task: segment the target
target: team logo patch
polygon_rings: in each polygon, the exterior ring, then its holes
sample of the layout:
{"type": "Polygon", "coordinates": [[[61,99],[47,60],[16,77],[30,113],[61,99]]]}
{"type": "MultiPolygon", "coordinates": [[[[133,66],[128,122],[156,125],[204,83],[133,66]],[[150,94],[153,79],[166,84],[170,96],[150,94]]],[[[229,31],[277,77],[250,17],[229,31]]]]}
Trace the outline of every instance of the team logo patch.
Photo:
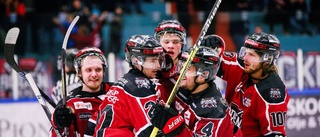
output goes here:
{"type": "Polygon", "coordinates": [[[243,100],[243,105],[247,107],[249,107],[251,104],[251,99],[246,97],[244,97],[243,100]]]}
{"type": "Polygon", "coordinates": [[[252,94],[246,94],[242,100],[243,105],[247,107],[248,107],[252,104],[251,103],[252,94]]]}
{"type": "Polygon", "coordinates": [[[137,77],[136,79],[135,77],[135,82],[138,88],[144,88],[142,87],[149,89],[150,89],[150,85],[149,87],[150,83],[149,80],[147,78],[137,77]]]}
{"type": "Polygon", "coordinates": [[[115,103],[120,100],[119,99],[116,95],[120,93],[119,92],[115,90],[109,90],[106,94],[105,99],[106,99],[110,102],[115,103]]]}
{"type": "Polygon", "coordinates": [[[80,101],[82,102],[74,102],[75,109],[85,109],[92,110],[93,108],[92,109],[92,104],[89,102],[84,102],[80,101]]]}
{"type": "Polygon", "coordinates": [[[201,99],[201,102],[200,103],[202,108],[210,108],[215,107],[216,109],[217,105],[216,98],[215,100],[212,96],[211,98],[205,98],[201,99]]]}
{"type": "Polygon", "coordinates": [[[281,94],[279,89],[277,88],[271,88],[270,93],[270,97],[276,99],[281,98],[281,94]]]}

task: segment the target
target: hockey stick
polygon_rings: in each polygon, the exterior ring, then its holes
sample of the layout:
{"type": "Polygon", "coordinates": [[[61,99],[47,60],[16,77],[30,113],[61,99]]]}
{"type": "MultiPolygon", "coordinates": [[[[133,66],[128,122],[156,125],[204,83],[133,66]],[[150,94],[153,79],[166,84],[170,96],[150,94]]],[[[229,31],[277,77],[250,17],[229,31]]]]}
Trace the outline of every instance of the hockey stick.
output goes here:
{"type": "MultiPolygon", "coordinates": [[[[65,62],[66,48],[69,36],[70,36],[70,34],[76,23],[79,19],[79,16],[76,16],[71,23],[70,26],[69,26],[64,38],[61,51],[61,56],[62,64],[61,62],[62,68],[61,66],[61,71],[62,91],[63,98],[62,103],[64,105],[66,105],[66,97],[67,93],[66,88],[66,79],[65,74],[66,76],[65,67],[65,62]]],[[[64,129],[64,136],[68,137],[68,129],[66,126],[64,129]]]]}
{"type": "Polygon", "coordinates": [[[66,76],[65,69],[65,60],[66,48],[69,36],[70,36],[70,34],[76,23],[79,19],[79,16],[76,16],[71,23],[70,26],[69,26],[64,38],[61,51],[61,58],[62,62],[61,65],[62,63],[61,72],[62,85],[63,99],[63,103],[65,106],[66,100],[66,81],[65,74],[66,76]]]}
{"type": "MultiPolygon", "coordinates": [[[[194,49],[191,52],[181,71],[180,70],[180,74],[176,82],[168,99],[166,103],[166,107],[169,107],[174,98],[174,97],[178,90],[178,86],[180,85],[182,78],[185,75],[186,71],[194,57],[198,50],[201,43],[201,42],[206,34],[207,31],[211,23],[222,0],[216,0],[214,5],[213,6],[201,31],[198,37],[194,46],[193,45],[194,49]]],[[[150,136],[153,137],[155,137],[159,129],[155,127],[154,127],[152,132],[150,136]]]]}
{"type": "MultiPolygon", "coordinates": [[[[5,39],[5,47],[4,49],[5,53],[5,57],[6,61],[21,77],[25,80],[29,82],[26,78],[25,75],[26,75],[19,67],[14,59],[14,50],[17,39],[20,31],[19,28],[18,28],[14,27],[16,28],[11,28],[8,32],[5,39]]],[[[56,106],[56,104],[41,90],[38,86],[37,88],[39,89],[41,97],[42,96],[54,109],[56,106]]],[[[37,97],[37,94],[36,95],[37,97]]]]}
{"type": "MultiPolygon", "coordinates": [[[[5,39],[5,47],[4,49],[5,53],[5,57],[6,61],[22,78],[28,82],[32,89],[38,101],[42,107],[49,121],[51,121],[51,113],[48,107],[43,98],[43,97],[50,103],[52,107],[56,107],[56,105],[40,88],[35,84],[34,80],[31,75],[31,74],[27,73],[29,74],[24,73],[17,64],[14,59],[14,48],[20,31],[19,28],[15,27],[13,28],[11,28],[8,32],[5,39]]],[[[60,136],[59,132],[56,130],[54,130],[58,136],[60,136]]]]}

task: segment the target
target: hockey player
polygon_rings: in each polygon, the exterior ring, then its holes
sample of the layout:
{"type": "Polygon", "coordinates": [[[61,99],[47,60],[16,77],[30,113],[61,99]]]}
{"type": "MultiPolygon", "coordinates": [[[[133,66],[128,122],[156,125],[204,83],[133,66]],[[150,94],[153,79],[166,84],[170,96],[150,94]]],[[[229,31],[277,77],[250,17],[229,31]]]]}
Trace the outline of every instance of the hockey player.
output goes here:
{"type": "MultiPolygon", "coordinates": [[[[66,82],[67,95],[70,95],[72,90],[82,85],[81,82],[76,73],[76,71],[73,64],[74,59],[78,51],[79,50],[75,48],[71,48],[66,50],[65,61],[66,82]]],[[[58,80],[52,90],[52,95],[51,95],[54,102],[57,104],[59,100],[63,99],[62,90],[61,84],[62,86],[62,81],[60,80],[58,80]]],[[[57,62],[58,70],[61,70],[62,63],[61,56],[59,56],[57,62]]]]}
{"type": "MultiPolygon", "coordinates": [[[[57,107],[56,107],[52,116],[52,123],[56,129],[58,129],[62,133],[64,128],[68,127],[68,131],[69,137],[74,137],[78,136],[83,137],[87,126],[88,120],[91,116],[98,108],[105,96],[106,91],[108,91],[112,83],[103,83],[103,77],[106,71],[107,65],[106,59],[103,52],[97,48],[93,47],[91,48],[85,48],[79,51],[76,56],[74,61],[74,65],[77,73],[77,75],[82,82],[82,86],[79,87],[73,90],[71,95],[67,96],[66,101],[66,105],[62,105],[62,101],[59,102],[57,107]]],[[[57,136],[53,131],[51,136],[57,136]]]]}
{"type": "MultiPolygon", "coordinates": [[[[273,35],[260,32],[262,33],[255,33],[249,37],[241,48],[238,55],[236,53],[228,52],[224,52],[222,55],[222,60],[220,68],[217,75],[227,81],[226,94],[225,96],[227,101],[231,108],[230,114],[236,127],[235,132],[237,129],[242,131],[243,136],[253,136],[258,137],[262,136],[271,137],[282,137],[286,136],[285,126],[287,114],[287,106],[290,97],[284,84],[278,75],[275,63],[280,53],[280,41],[273,35]]],[[[209,38],[206,44],[214,48],[220,48],[215,44],[211,44],[216,42],[216,37],[212,36],[211,39],[209,38]]]]}
{"type": "Polygon", "coordinates": [[[150,109],[153,104],[157,103],[164,104],[164,102],[161,98],[162,94],[156,79],[157,72],[161,69],[160,63],[160,59],[163,53],[163,49],[158,40],[151,36],[147,35],[134,35],[129,38],[126,44],[125,50],[126,60],[128,62],[132,69],[116,82],[109,90],[105,99],[99,108],[99,114],[94,136],[102,136],[107,137],[111,136],[124,137],[140,136],[143,137],[150,136],[153,127],[150,121],[150,109]]]}
{"type": "MultiPolygon", "coordinates": [[[[180,87],[171,106],[174,108],[165,108],[162,104],[157,104],[152,107],[152,110],[154,110],[154,115],[151,120],[154,125],[165,132],[168,128],[166,123],[170,122],[172,116],[178,111],[183,118],[188,129],[190,129],[189,134],[184,134],[184,136],[215,137],[233,137],[233,130],[234,126],[231,120],[229,113],[229,109],[226,100],[222,96],[221,92],[213,81],[215,79],[217,71],[218,71],[220,62],[219,53],[213,49],[209,47],[200,46],[197,52],[180,84],[180,87]]],[[[181,61],[186,61],[191,53],[192,47],[186,52],[182,53],[181,61]]],[[[182,65],[185,63],[181,63],[182,65]]]]}
{"type": "Polygon", "coordinates": [[[154,33],[154,37],[155,37],[159,40],[161,45],[164,49],[165,51],[165,55],[164,57],[166,61],[163,65],[162,69],[162,73],[159,73],[158,77],[161,84],[164,88],[166,92],[166,97],[164,98],[168,98],[173,88],[179,73],[179,68],[176,67],[180,56],[182,51],[183,51],[184,45],[186,45],[186,31],[179,21],[175,20],[164,20],[155,28],[154,33]],[[169,57],[171,57],[172,61],[170,61],[169,57]]]}

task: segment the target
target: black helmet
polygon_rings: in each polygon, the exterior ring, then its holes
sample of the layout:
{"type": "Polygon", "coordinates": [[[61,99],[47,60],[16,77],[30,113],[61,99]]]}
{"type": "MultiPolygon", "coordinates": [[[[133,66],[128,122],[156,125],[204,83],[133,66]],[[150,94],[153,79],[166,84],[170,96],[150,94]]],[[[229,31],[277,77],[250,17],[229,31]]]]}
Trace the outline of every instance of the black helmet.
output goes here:
{"type": "Polygon", "coordinates": [[[258,53],[260,53],[262,58],[262,62],[267,62],[272,65],[279,56],[280,52],[280,42],[276,36],[271,34],[267,34],[263,32],[260,33],[255,33],[248,38],[245,42],[239,53],[239,57],[242,58],[243,58],[245,54],[244,50],[247,48],[253,49],[258,53]]]}
{"type": "MultiPolygon", "coordinates": [[[[66,49],[65,62],[67,67],[71,69],[71,70],[74,69],[75,69],[74,66],[73,61],[74,63],[74,59],[78,51],[78,49],[74,48],[69,48],[71,49],[66,49]]],[[[61,70],[62,63],[62,59],[60,55],[58,56],[57,65],[58,63],[57,68],[59,70],[61,70]]]]}
{"type": "MultiPolygon", "coordinates": [[[[154,37],[159,40],[162,35],[166,33],[174,33],[179,34],[177,35],[181,38],[181,42],[183,43],[184,46],[186,43],[186,31],[185,29],[178,20],[164,20],[155,28],[154,33],[154,37]]],[[[183,50],[183,45],[182,48],[183,50]]]]}
{"type": "MultiPolygon", "coordinates": [[[[196,67],[197,74],[195,75],[202,75],[205,79],[206,77],[206,81],[214,80],[219,67],[220,60],[219,55],[217,51],[209,47],[204,46],[200,46],[196,54],[191,63],[192,64],[196,67]],[[209,75],[204,75],[204,71],[205,72],[207,71],[209,75]]],[[[180,60],[185,61],[187,60],[190,54],[193,49],[193,47],[192,47],[187,50],[187,51],[182,53],[180,60]]]]}
{"type": "Polygon", "coordinates": [[[163,49],[158,40],[153,37],[154,36],[146,35],[132,35],[127,41],[125,46],[126,60],[130,65],[141,65],[144,63],[146,57],[149,56],[157,56],[162,55],[163,51],[163,49]],[[137,62],[132,62],[132,58],[134,57],[140,60],[139,61],[138,64],[135,63],[137,62]]]}
{"type": "Polygon", "coordinates": [[[106,72],[106,68],[108,67],[107,61],[103,52],[99,49],[95,47],[88,47],[84,48],[77,53],[75,57],[74,64],[77,74],[78,72],[79,71],[81,67],[83,62],[81,61],[85,58],[89,56],[95,56],[99,57],[99,58],[102,62],[104,73],[106,72]]]}

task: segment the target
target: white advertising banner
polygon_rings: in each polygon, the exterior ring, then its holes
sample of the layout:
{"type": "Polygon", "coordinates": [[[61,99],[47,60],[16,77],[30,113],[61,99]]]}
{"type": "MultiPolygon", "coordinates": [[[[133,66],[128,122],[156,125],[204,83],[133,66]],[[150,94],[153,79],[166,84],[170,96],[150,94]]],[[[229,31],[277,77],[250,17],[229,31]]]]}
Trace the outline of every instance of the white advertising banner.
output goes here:
{"type": "Polygon", "coordinates": [[[49,135],[49,131],[51,127],[47,117],[46,116],[41,106],[38,102],[20,102],[16,103],[0,103],[0,108],[1,112],[0,119],[0,137],[48,137],[49,135]]]}

